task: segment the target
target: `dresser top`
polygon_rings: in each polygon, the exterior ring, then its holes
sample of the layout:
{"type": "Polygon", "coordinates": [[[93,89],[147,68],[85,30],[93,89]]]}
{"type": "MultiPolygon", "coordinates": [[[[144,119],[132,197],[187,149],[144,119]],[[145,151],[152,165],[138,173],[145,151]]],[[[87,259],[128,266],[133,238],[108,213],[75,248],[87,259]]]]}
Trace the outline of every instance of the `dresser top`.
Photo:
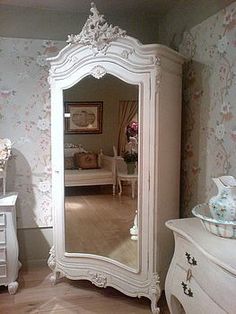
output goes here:
{"type": "Polygon", "coordinates": [[[19,193],[13,192],[11,193],[7,193],[4,195],[0,195],[0,206],[5,206],[3,207],[9,206],[13,206],[15,205],[18,194],[19,193]]]}
{"type": "Polygon", "coordinates": [[[230,272],[236,275],[236,239],[232,239],[222,238],[212,234],[205,230],[201,222],[198,218],[187,218],[183,219],[170,220],[165,223],[167,227],[185,238],[194,245],[209,259],[216,264],[220,266],[230,272]]]}

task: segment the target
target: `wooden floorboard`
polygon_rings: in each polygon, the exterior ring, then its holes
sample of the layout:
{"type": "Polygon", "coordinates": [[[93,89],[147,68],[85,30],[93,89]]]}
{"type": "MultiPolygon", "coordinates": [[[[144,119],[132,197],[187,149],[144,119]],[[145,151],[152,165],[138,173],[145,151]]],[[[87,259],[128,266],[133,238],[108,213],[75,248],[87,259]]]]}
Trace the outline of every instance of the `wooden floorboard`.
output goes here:
{"type": "Polygon", "coordinates": [[[70,253],[76,252],[99,255],[110,258],[135,269],[138,269],[138,241],[131,240],[130,230],[133,226],[134,222],[135,213],[137,209],[137,199],[132,199],[130,190],[128,185],[121,197],[117,193],[114,197],[111,193],[111,187],[83,187],[69,191],[71,195],[67,195],[65,199],[65,235],[66,251],[70,253]]]}
{"type": "MultiPolygon", "coordinates": [[[[50,271],[47,266],[35,266],[28,269],[21,269],[19,275],[19,289],[15,295],[9,295],[6,287],[0,286],[0,314],[23,314],[28,313],[33,314],[37,313],[74,314],[146,314],[151,314],[149,299],[144,298],[139,299],[126,296],[112,288],[109,287],[105,289],[99,288],[95,286],[88,281],[74,281],[63,278],[53,287],[49,281],[50,271]]],[[[169,314],[164,295],[160,299],[161,314],[169,314]]]]}

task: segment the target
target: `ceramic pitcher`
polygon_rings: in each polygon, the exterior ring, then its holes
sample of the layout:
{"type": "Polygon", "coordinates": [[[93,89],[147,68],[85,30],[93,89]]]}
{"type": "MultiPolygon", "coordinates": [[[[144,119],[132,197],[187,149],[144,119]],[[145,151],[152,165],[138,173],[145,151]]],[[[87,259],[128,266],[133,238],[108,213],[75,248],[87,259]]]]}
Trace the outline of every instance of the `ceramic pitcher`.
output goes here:
{"type": "Polygon", "coordinates": [[[213,218],[218,220],[225,221],[236,221],[236,180],[234,177],[230,176],[222,176],[217,178],[213,178],[213,180],[217,186],[218,190],[218,194],[210,199],[209,202],[210,211],[213,218]]]}

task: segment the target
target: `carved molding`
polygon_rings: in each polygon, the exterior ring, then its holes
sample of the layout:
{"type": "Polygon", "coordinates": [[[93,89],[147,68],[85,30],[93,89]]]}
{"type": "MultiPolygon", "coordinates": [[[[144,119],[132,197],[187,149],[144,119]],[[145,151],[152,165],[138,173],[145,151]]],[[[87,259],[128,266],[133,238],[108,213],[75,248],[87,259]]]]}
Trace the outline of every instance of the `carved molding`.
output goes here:
{"type": "Polygon", "coordinates": [[[78,43],[89,46],[98,53],[101,52],[105,53],[109,45],[109,43],[115,40],[120,37],[124,37],[126,35],[126,31],[122,30],[117,26],[109,25],[104,18],[104,15],[101,15],[97,9],[94,3],[91,3],[91,7],[90,11],[92,14],[88,18],[80,33],[76,35],[68,35],[68,39],[67,42],[73,44],[78,43]]]}
{"type": "Polygon", "coordinates": [[[106,275],[102,273],[92,272],[89,271],[88,273],[90,278],[90,281],[95,285],[98,287],[105,288],[107,284],[107,277],[106,275]]]}
{"type": "Polygon", "coordinates": [[[105,68],[101,66],[97,65],[99,66],[96,66],[92,69],[90,73],[94,78],[99,79],[103,77],[107,72],[105,68]]]}
{"type": "Polygon", "coordinates": [[[56,260],[55,249],[53,245],[49,252],[49,257],[47,263],[50,269],[54,270],[56,266],[56,260]]]}

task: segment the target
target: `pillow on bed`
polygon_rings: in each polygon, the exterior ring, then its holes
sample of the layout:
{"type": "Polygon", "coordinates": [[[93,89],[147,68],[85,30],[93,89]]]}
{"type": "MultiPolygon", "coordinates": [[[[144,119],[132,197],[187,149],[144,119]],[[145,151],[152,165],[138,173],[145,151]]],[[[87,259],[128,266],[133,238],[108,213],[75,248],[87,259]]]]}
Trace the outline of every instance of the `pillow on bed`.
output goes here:
{"type": "Polygon", "coordinates": [[[77,168],[82,169],[97,169],[98,167],[98,155],[94,153],[76,153],[74,156],[75,160],[75,164],[77,168]]]}
{"type": "Polygon", "coordinates": [[[66,170],[70,170],[75,169],[74,157],[72,156],[70,157],[65,157],[64,162],[64,167],[66,170]]]}

